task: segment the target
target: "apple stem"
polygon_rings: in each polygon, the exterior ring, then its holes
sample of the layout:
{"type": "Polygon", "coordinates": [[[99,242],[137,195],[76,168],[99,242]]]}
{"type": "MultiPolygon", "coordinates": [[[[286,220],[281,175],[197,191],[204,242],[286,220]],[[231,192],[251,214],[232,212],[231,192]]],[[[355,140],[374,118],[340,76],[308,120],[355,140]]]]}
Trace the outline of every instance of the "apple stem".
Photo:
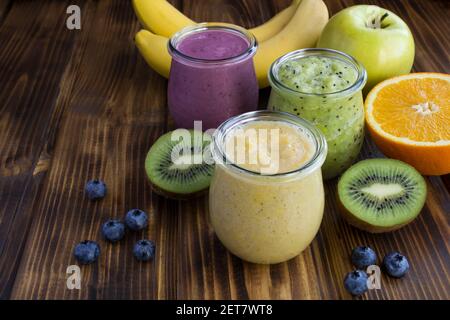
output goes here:
{"type": "Polygon", "coordinates": [[[383,20],[387,17],[388,17],[389,14],[387,13],[388,12],[384,13],[382,17],[380,19],[380,23],[384,21],[383,20]]]}
{"type": "Polygon", "coordinates": [[[378,16],[372,19],[367,25],[368,28],[379,29],[386,27],[388,26],[382,26],[382,23],[389,14],[387,12],[382,15],[383,16],[378,16]]]}

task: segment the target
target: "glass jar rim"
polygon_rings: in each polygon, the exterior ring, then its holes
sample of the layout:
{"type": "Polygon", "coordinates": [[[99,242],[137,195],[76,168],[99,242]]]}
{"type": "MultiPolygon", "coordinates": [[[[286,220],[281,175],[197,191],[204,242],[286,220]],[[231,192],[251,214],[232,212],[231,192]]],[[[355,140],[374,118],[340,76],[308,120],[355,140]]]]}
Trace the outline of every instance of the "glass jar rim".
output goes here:
{"type": "Polygon", "coordinates": [[[272,88],[288,92],[292,94],[304,96],[344,96],[352,94],[362,89],[367,81],[367,72],[363,65],[352,56],[340,51],[327,48],[305,48],[287,53],[276,60],[272,63],[268,77],[269,82],[272,88]],[[323,57],[327,57],[340,60],[351,65],[354,68],[358,75],[354,83],[347,88],[337,91],[326,93],[314,93],[295,90],[287,86],[281,81],[279,80],[278,73],[280,67],[285,61],[304,58],[312,56],[323,57]]]}
{"type": "Polygon", "coordinates": [[[212,138],[213,142],[211,145],[213,157],[216,163],[222,164],[238,172],[254,176],[267,177],[290,177],[302,173],[306,175],[320,167],[324,163],[327,153],[327,143],[325,137],[318,128],[314,126],[311,122],[286,112],[266,110],[259,110],[249,112],[230,118],[221,124],[215,131],[212,138]],[[229,160],[224,149],[226,136],[237,126],[254,121],[281,121],[300,128],[308,134],[315,146],[315,151],[313,156],[307,162],[296,169],[291,171],[281,173],[269,174],[264,174],[259,172],[246,169],[229,160]]]}
{"type": "Polygon", "coordinates": [[[168,50],[172,57],[178,57],[193,63],[211,64],[215,65],[220,64],[224,64],[241,61],[246,58],[251,57],[255,54],[258,46],[257,40],[253,34],[247,30],[237,25],[226,23],[199,23],[194,25],[188,26],[175,33],[168,41],[168,50]],[[238,34],[246,39],[248,43],[248,48],[238,55],[222,59],[212,59],[196,58],[186,54],[177,49],[179,42],[189,35],[200,32],[203,32],[207,30],[221,30],[231,32],[238,34]]]}

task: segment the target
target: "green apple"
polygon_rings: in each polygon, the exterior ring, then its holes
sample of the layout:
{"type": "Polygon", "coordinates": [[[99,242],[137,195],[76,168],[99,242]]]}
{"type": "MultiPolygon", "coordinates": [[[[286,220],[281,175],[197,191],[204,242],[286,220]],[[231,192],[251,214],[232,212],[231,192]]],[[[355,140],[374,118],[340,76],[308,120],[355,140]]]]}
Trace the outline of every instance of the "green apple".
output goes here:
{"type": "Polygon", "coordinates": [[[376,84],[388,78],[409,73],[413,65],[415,50],[414,40],[411,32],[406,23],[399,17],[390,11],[374,5],[356,5],[345,9],[339,12],[331,18],[325,27],[316,46],[323,48],[330,48],[344,52],[352,56],[362,63],[367,70],[368,80],[364,90],[366,93],[376,84]]]}

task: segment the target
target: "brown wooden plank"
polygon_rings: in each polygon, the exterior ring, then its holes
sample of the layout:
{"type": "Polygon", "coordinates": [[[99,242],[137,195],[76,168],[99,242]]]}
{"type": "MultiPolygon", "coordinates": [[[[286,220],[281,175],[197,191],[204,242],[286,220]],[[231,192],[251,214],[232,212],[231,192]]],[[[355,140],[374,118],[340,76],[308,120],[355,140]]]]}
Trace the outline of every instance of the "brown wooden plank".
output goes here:
{"type": "Polygon", "coordinates": [[[0,53],[0,77],[1,81],[0,100],[0,151],[0,246],[0,299],[9,297],[23,250],[30,224],[34,216],[31,207],[37,196],[39,188],[48,168],[52,151],[51,138],[57,129],[62,111],[55,103],[59,90],[58,85],[63,73],[76,35],[68,32],[61,27],[61,18],[65,17],[66,2],[43,1],[38,3],[16,3],[10,9],[5,0],[0,7],[3,13],[9,12],[5,20],[1,22],[0,37],[1,48],[0,53]],[[27,23],[23,23],[23,16],[27,16],[27,23]]]}
{"type": "Polygon", "coordinates": [[[446,174],[448,175],[445,175],[441,177],[445,186],[446,186],[447,191],[450,193],[450,174],[446,174]]]}
{"type": "Polygon", "coordinates": [[[0,26],[6,17],[8,13],[11,8],[12,4],[12,0],[0,0],[0,26]]]}
{"type": "MultiPolygon", "coordinates": [[[[274,1],[234,1],[220,0],[212,2],[207,0],[198,0],[196,1],[182,1],[180,8],[183,12],[192,19],[198,22],[207,21],[219,21],[237,24],[249,28],[256,26],[271,18],[274,12],[274,1]]],[[[280,10],[288,5],[290,1],[281,0],[283,1],[277,1],[276,7],[283,7],[278,10],[280,10]]]]}
{"type": "Polygon", "coordinates": [[[161,298],[175,296],[169,260],[175,258],[172,244],[175,240],[175,229],[170,228],[162,229],[160,225],[176,226],[176,217],[166,213],[173,205],[167,201],[152,196],[146,183],[143,169],[145,154],[151,144],[165,129],[166,116],[165,107],[165,82],[147,67],[135,49],[132,40],[138,25],[129,3],[121,1],[90,1],[85,4],[82,28],[88,31],[80,33],[69,65],[61,82],[61,91],[57,101],[58,107],[66,110],[58,134],[51,166],[46,180],[32,210],[35,217],[11,298],[72,298],[83,299],[92,298],[115,299],[124,298],[151,299],[157,295],[161,298]],[[99,232],[101,223],[112,217],[121,218],[127,210],[137,207],[151,213],[151,223],[149,229],[141,233],[130,234],[120,244],[111,245],[102,240],[99,232]],[[100,242],[103,250],[99,263],[82,268],[82,289],[70,291],[66,287],[66,267],[75,262],[71,254],[75,244],[84,239],[93,239],[100,242]],[[156,240],[158,247],[158,257],[154,263],[139,264],[132,255],[132,246],[140,237],[148,237],[156,240]],[[108,197],[101,202],[88,202],[83,193],[84,183],[91,178],[105,179],[109,189],[108,197]]]}
{"type": "MultiPolygon", "coordinates": [[[[0,102],[11,95],[18,98],[30,91],[21,103],[9,102],[0,107],[0,132],[8,132],[7,139],[0,137],[0,150],[12,149],[12,162],[5,156],[0,163],[0,250],[7,253],[7,259],[0,258],[0,283],[9,283],[2,297],[8,297],[14,279],[12,298],[83,299],[221,298],[262,299],[320,299],[351,298],[341,285],[344,274],[352,269],[348,256],[354,245],[365,244],[374,247],[380,255],[392,250],[400,250],[409,257],[413,269],[405,279],[395,281],[383,275],[382,290],[368,292],[364,299],[449,299],[449,215],[450,198],[441,177],[427,179],[429,196],[422,215],[410,225],[396,232],[382,235],[370,235],[349,226],[338,216],[335,199],[336,181],[328,182],[325,187],[327,198],[325,215],[320,232],[309,248],[298,257],[282,264],[271,266],[260,266],[246,263],[228,253],[215,236],[208,222],[208,197],[184,201],[170,201],[153,194],[146,183],[143,168],[145,153],[156,138],[172,126],[166,107],[166,82],[147,67],[132,44],[132,37],[139,28],[128,1],[86,1],[83,10],[83,29],[76,36],[74,44],[66,39],[70,32],[57,28],[52,32],[43,27],[36,40],[46,44],[62,42],[61,49],[51,47],[36,58],[25,45],[12,39],[0,51],[0,79],[9,85],[0,89],[0,102]],[[151,212],[151,226],[142,234],[131,234],[121,243],[111,246],[100,239],[99,227],[106,218],[123,216],[124,212],[135,206],[151,212]],[[66,289],[66,267],[74,262],[71,253],[74,244],[85,238],[99,240],[103,250],[99,263],[82,268],[82,289],[71,291],[66,289]],[[143,236],[155,239],[157,246],[157,258],[150,264],[138,264],[131,255],[132,243],[143,236]],[[83,194],[84,182],[95,177],[104,178],[109,188],[107,199],[94,203],[87,201],[83,194]],[[31,85],[25,80],[37,82],[41,73],[36,71],[24,79],[17,76],[31,69],[36,63],[43,70],[47,85],[31,85]],[[68,64],[57,63],[51,68],[43,62],[45,56],[61,56],[64,48],[68,64]],[[14,81],[2,75],[3,66],[16,71],[14,81]],[[8,55],[13,49],[26,54],[8,55]],[[37,116],[32,110],[35,106],[39,107],[37,116]]],[[[415,33],[417,46],[416,70],[448,72],[449,27],[446,23],[445,1],[381,1],[326,0],[331,13],[354,3],[377,3],[396,12],[406,20],[415,33]]],[[[249,27],[259,24],[289,4],[290,0],[194,1],[170,1],[196,21],[217,20],[233,22],[249,27]]],[[[16,30],[28,30],[18,18],[10,20],[13,7],[0,31],[0,40],[16,30]]],[[[49,20],[44,26],[54,23],[65,13],[51,15],[55,8],[65,7],[54,1],[48,16],[43,13],[37,15],[49,20]]],[[[381,156],[369,138],[360,158],[381,156]]],[[[28,1],[22,3],[15,17],[23,16],[24,12],[40,12],[28,1]]],[[[259,106],[264,107],[270,90],[262,90],[259,106]]]]}

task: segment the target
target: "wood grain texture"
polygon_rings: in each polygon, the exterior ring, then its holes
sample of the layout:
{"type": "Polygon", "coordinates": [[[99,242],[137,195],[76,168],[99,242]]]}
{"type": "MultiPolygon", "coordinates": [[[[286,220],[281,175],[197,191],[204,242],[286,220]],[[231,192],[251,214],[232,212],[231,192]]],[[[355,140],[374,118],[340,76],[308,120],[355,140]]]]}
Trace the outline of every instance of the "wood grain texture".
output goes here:
{"type": "Polygon", "coordinates": [[[59,16],[64,15],[67,2],[47,2],[44,6],[35,2],[17,4],[10,9],[1,26],[0,33],[0,76],[1,82],[0,99],[1,103],[0,108],[0,223],[0,298],[8,297],[13,284],[33,215],[32,204],[37,201],[37,194],[49,165],[52,141],[57,130],[62,110],[55,102],[59,93],[59,83],[63,75],[73,42],[73,35],[60,28],[59,16]],[[22,22],[24,15],[28,17],[26,25],[22,22]]]}
{"type": "MultiPolygon", "coordinates": [[[[382,276],[382,290],[372,290],[362,299],[450,299],[449,254],[449,225],[450,201],[448,176],[427,178],[428,194],[426,206],[418,219],[399,231],[382,235],[370,235],[349,226],[338,215],[335,202],[336,180],[326,184],[326,211],[319,234],[308,249],[295,259],[273,266],[263,266],[246,263],[228,253],[209,226],[207,196],[183,202],[167,200],[152,193],[145,180],[144,160],[147,150],[160,135],[173,127],[166,105],[166,81],[149,69],[134,47],[132,39],[139,27],[128,1],[74,1],[82,6],[82,31],[68,31],[64,26],[65,10],[69,1],[14,1],[0,25],[0,188],[0,299],[27,299],[351,299],[342,287],[343,276],[352,269],[348,255],[353,247],[360,244],[370,245],[381,255],[393,250],[402,251],[410,260],[413,269],[405,279],[395,280],[382,276]],[[150,213],[150,227],[142,233],[130,234],[120,244],[110,245],[101,239],[99,227],[109,217],[123,217],[126,211],[136,206],[150,213]],[[82,268],[82,290],[67,290],[66,285],[66,267],[75,262],[71,255],[74,245],[85,238],[100,241],[102,252],[98,264],[82,268]],[[154,239],[157,245],[157,258],[147,264],[138,263],[131,255],[132,243],[143,237],[154,239]],[[88,202],[83,193],[84,182],[93,178],[103,178],[108,186],[108,196],[100,202],[88,202]],[[27,23],[23,24],[23,16],[30,17],[27,23]]],[[[449,53],[450,44],[449,7],[446,1],[381,0],[377,1],[326,0],[331,14],[354,3],[379,4],[395,12],[407,21],[415,36],[417,49],[415,70],[450,72],[449,53]]],[[[228,21],[251,27],[258,25],[289,4],[289,0],[176,0],[171,2],[196,21],[228,21]]],[[[368,137],[361,158],[382,156],[368,137]]],[[[259,105],[266,106],[269,90],[262,90],[259,105]]]]}
{"type": "MultiPolygon", "coordinates": [[[[165,279],[165,269],[156,270],[155,265],[142,266],[135,261],[129,249],[138,238],[151,236],[144,233],[131,235],[117,246],[102,244],[102,259],[96,267],[83,269],[83,278],[88,284],[88,290],[70,291],[63,285],[66,267],[74,262],[71,256],[72,247],[81,239],[100,239],[99,227],[103,221],[110,217],[122,217],[128,209],[139,207],[152,213],[165,211],[164,201],[155,198],[153,211],[149,205],[153,199],[143,176],[143,162],[134,159],[143,159],[145,152],[156,138],[164,132],[166,115],[165,106],[165,82],[148,70],[143,61],[137,59],[137,53],[132,44],[132,36],[138,28],[127,2],[94,1],[85,3],[84,28],[90,32],[79,32],[65,77],[61,81],[61,91],[57,102],[65,111],[52,159],[52,164],[43,187],[33,209],[35,215],[12,297],[48,298],[63,296],[78,298],[154,298],[156,291],[155,278],[169,284],[171,279],[165,279]],[[94,203],[87,201],[82,192],[85,182],[92,177],[104,178],[109,188],[109,196],[102,202],[94,203]],[[129,272],[119,267],[108,267],[126,265],[135,271],[129,272]],[[42,265],[50,267],[51,272],[43,272],[42,265]]],[[[152,224],[147,232],[160,243],[172,244],[171,233],[153,227],[171,223],[169,214],[151,215],[152,224]]],[[[165,261],[171,255],[160,247],[161,265],[168,265],[165,261]]]]}
{"type": "Polygon", "coordinates": [[[0,25],[8,13],[10,9],[12,4],[12,0],[0,0],[0,25]]]}

